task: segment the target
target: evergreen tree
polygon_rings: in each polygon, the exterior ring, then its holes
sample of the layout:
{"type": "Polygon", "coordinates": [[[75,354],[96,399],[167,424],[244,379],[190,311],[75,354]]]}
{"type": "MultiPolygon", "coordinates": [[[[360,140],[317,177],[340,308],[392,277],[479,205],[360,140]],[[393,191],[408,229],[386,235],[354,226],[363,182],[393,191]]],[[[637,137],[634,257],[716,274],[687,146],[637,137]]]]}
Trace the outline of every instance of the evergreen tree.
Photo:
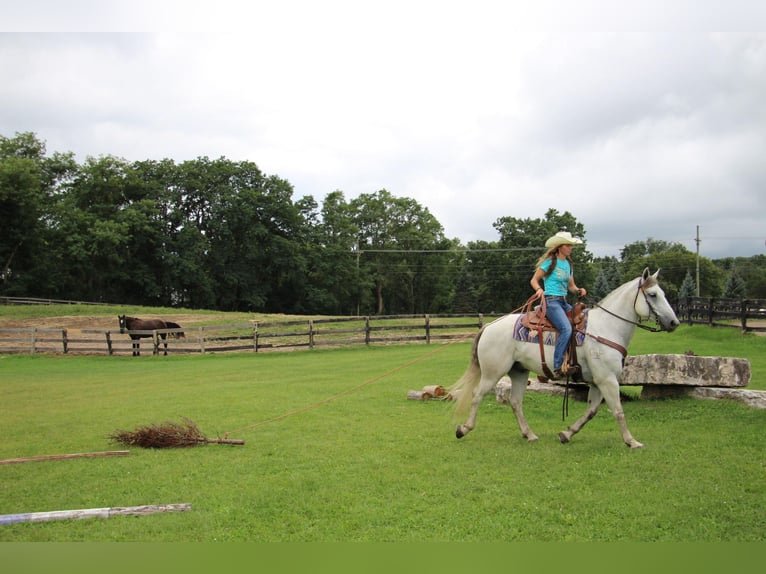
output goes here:
{"type": "Polygon", "coordinates": [[[607,276],[607,274],[603,268],[597,273],[596,279],[592,288],[591,292],[594,297],[599,300],[604,298],[611,290],[607,276]]]}
{"type": "Polygon", "coordinates": [[[473,278],[469,271],[468,265],[463,264],[461,271],[455,287],[455,291],[452,300],[452,311],[455,313],[474,313],[479,309],[477,293],[474,284],[473,278]]]}
{"type": "Polygon", "coordinates": [[[729,273],[725,284],[723,296],[727,298],[744,299],[746,296],[746,286],[744,281],[737,271],[735,267],[732,267],[729,273]]]}
{"type": "Polygon", "coordinates": [[[679,299],[684,299],[690,297],[696,296],[696,284],[690,272],[688,270],[678,292],[679,299]]]}

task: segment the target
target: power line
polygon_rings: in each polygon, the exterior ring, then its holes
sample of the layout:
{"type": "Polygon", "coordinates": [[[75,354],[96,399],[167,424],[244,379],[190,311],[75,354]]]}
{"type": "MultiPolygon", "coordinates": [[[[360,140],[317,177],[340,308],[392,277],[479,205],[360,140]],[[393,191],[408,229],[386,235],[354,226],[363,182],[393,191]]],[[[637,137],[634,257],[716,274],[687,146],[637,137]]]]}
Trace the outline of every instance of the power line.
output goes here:
{"type": "Polygon", "coordinates": [[[353,250],[350,252],[356,254],[359,253],[468,253],[499,252],[530,251],[540,251],[545,248],[537,247],[521,247],[517,248],[497,248],[475,249],[466,248],[458,249],[367,249],[353,250]]]}

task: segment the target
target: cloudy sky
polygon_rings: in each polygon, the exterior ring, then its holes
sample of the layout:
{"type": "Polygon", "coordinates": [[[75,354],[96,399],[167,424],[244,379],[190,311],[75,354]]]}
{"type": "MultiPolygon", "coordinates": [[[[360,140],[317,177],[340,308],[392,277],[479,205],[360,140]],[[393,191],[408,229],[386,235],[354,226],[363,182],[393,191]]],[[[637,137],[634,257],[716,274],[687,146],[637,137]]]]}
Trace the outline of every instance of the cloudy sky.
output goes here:
{"type": "Polygon", "coordinates": [[[700,254],[710,258],[766,254],[766,3],[761,0],[604,2],[598,0],[472,1],[365,0],[194,1],[0,0],[0,136],[31,131],[47,143],[48,153],[73,151],[79,163],[89,156],[115,155],[131,161],[169,158],[178,162],[203,157],[253,161],[267,174],[280,176],[293,184],[296,198],[310,194],[320,202],[329,191],[342,190],[348,199],[385,188],[395,196],[413,198],[436,215],[449,237],[467,241],[499,239],[492,223],[500,217],[542,218],[549,208],[570,212],[585,226],[588,249],[597,256],[618,255],[624,245],[649,238],[678,242],[695,252],[698,226],[700,254]]]}

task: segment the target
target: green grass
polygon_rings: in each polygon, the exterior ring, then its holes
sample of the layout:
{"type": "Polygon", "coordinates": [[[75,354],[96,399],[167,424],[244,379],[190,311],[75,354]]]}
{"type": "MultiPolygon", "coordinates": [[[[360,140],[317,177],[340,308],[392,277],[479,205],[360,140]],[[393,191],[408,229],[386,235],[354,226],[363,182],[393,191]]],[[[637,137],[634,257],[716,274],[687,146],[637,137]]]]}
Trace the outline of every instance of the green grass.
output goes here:
{"type": "MultiPolygon", "coordinates": [[[[763,541],[766,537],[766,492],[763,447],[766,413],[734,402],[685,399],[625,403],[629,427],[646,448],[635,452],[623,446],[616,424],[605,408],[567,446],[559,443],[556,435],[584,409],[583,403],[571,403],[568,422],[561,421],[561,398],[528,392],[524,412],[541,441],[531,445],[521,438],[510,409],[487,396],[475,431],[460,441],[455,438],[451,403],[407,401],[406,391],[433,384],[451,385],[467,366],[470,342],[448,345],[405,345],[282,353],[152,357],[0,356],[0,459],[48,454],[109,450],[122,447],[106,439],[112,431],[184,416],[193,419],[206,435],[245,439],[245,446],[210,445],[178,450],[131,449],[130,456],[0,465],[0,514],[190,502],[192,511],[145,516],[0,525],[0,541],[256,541],[265,542],[348,541],[405,542],[496,541],[763,541]]],[[[749,357],[753,366],[752,388],[765,388],[762,357],[766,340],[728,330],[683,327],[673,334],[637,334],[630,352],[684,352],[749,357]]]]}

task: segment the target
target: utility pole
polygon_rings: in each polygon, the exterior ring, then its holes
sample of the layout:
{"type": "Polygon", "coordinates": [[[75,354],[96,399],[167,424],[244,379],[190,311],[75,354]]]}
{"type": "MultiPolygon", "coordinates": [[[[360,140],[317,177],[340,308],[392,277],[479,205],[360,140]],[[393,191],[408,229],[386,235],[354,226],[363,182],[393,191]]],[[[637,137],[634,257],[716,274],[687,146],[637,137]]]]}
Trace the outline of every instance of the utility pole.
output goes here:
{"type": "Polygon", "coordinates": [[[696,230],[697,230],[696,237],[696,297],[700,297],[700,244],[699,225],[697,225],[696,230]]]}

